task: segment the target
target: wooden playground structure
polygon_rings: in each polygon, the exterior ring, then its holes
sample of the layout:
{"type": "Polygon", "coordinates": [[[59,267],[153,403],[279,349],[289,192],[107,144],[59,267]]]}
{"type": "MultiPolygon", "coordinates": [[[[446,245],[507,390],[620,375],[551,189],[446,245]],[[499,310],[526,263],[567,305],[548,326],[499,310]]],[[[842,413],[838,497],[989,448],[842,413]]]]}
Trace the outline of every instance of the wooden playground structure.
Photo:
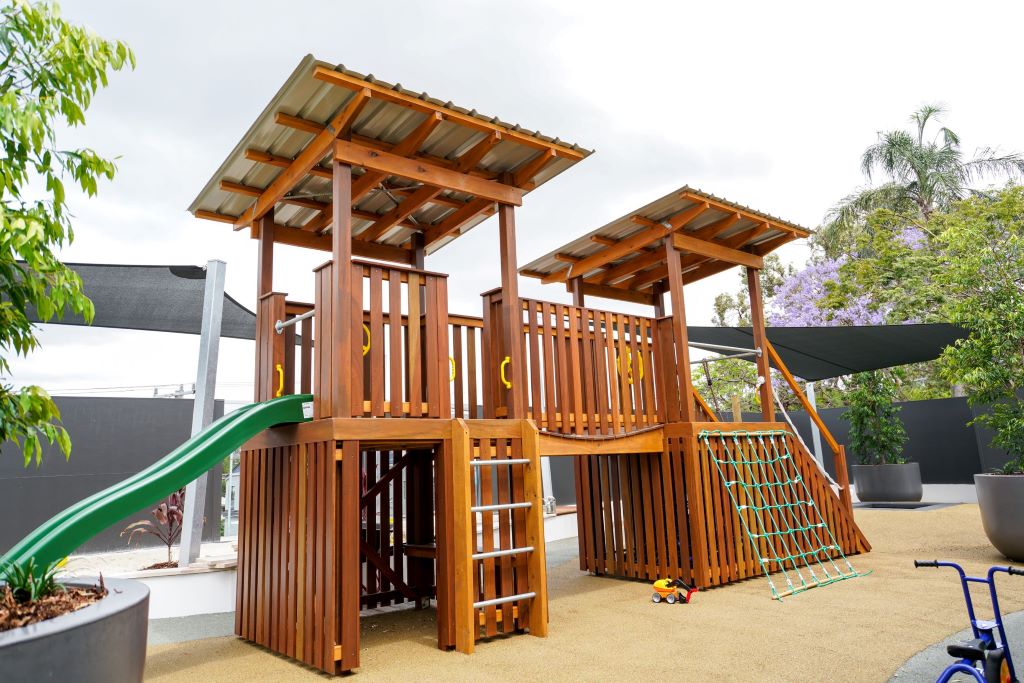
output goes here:
{"type": "Polygon", "coordinates": [[[837,542],[831,557],[870,549],[853,520],[843,451],[811,410],[837,458],[837,487],[776,414],[770,380],[759,385],[763,423],[722,422],[692,387],[683,286],[739,264],[748,275],[758,375],[768,379],[773,364],[804,404],[803,393],[765,338],[759,276],[763,255],[809,233],[796,225],[685,187],[518,270],[514,211],[528,193],[591,154],[576,145],[306,57],[189,208],[197,217],[229,223],[258,241],[256,401],[293,393],[312,393],[312,421],[269,429],[244,446],[242,456],[236,634],[329,674],[359,667],[359,612],[365,608],[436,600],[438,647],[470,653],[479,639],[516,631],[544,637],[548,624],[540,457],[574,458],[581,569],[603,575],[652,579],[672,576],[707,588],[781,569],[793,554],[776,547],[777,566],[759,560],[780,538],[766,534],[752,547],[740,527],[770,520],[776,527],[802,511],[788,506],[737,510],[706,449],[730,449],[729,434],[754,431],[792,455],[791,465],[837,542]],[[493,290],[483,294],[480,317],[448,311],[448,276],[425,269],[425,258],[496,212],[501,267],[493,290]],[[274,290],[274,244],[325,251],[329,260],[314,270],[315,301],[297,302],[274,290]],[[521,298],[519,274],[567,285],[573,305],[521,298]],[[587,296],[649,304],[649,317],[588,308],[587,296]]]}

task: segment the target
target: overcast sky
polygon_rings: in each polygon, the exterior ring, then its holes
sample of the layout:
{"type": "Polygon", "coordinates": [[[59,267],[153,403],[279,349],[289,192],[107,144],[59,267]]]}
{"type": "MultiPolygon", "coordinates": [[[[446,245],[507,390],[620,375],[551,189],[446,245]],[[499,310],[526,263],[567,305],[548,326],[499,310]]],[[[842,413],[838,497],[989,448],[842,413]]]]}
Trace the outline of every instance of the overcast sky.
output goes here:
{"type": "MultiPolygon", "coordinates": [[[[685,183],[813,228],[832,204],[863,182],[857,160],[879,129],[900,127],[922,102],[942,103],[950,109],[945,122],[961,134],[966,151],[987,145],[1024,151],[1024,89],[1019,88],[1021,3],[856,2],[852,3],[533,2],[506,3],[433,0],[426,2],[166,2],[63,0],[64,14],[104,36],[126,40],[138,56],[137,70],[115,75],[87,113],[87,126],[62,138],[62,145],[85,144],[118,159],[119,176],[93,199],[70,197],[77,242],[63,254],[68,261],[109,263],[200,264],[213,257],[227,261],[227,291],[251,308],[255,297],[255,242],[222,224],[192,219],[185,208],[306,53],[597,150],[595,154],[527,197],[517,216],[520,265],[685,183]]],[[[41,351],[11,364],[16,383],[37,383],[56,393],[87,388],[191,383],[195,376],[197,336],[43,326],[41,351]]],[[[479,293],[498,285],[495,217],[428,259],[428,269],[450,273],[450,308],[479,316],[479,293]]],[[[247,400],[252,396],[252,343],[228,340],[222,342],[218,397],[247,400]]],[[[278,246],[275,288],[303,301],[312,299],[312,269],[324,255],[278,246]]],[[[714,294],[739,286],[735,271],[688,288],[687,305],[691,324],[709,324],[714,294]]],[[[522,295],[568,302],[564,289],[522,279],[522,295]]],[[[781,253],[795,264],[807,258],[807,248],[794,244],[781,253]]]]}

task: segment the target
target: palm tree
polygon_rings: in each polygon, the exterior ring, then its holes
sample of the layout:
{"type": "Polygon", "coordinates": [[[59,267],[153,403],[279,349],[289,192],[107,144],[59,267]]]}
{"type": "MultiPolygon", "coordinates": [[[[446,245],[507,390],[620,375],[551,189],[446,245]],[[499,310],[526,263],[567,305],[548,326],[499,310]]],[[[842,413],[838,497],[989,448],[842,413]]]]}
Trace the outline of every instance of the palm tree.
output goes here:
{"type": "Polygon", "coordinates": [[[985,178],[1004,178],[1013,180],[1024,176],[1024,156],[1015,153],[999,156],[997,150],[987,147],[979,150],[973,159],[965,161],[958,134],[939,123],[945,111],[941,106],[925,105],[909,117],[917,130],[897,130],[878,133],[878,141],[866,149],[861,158],[861,169],[869,183],[880,173],[889,179],[879,186],[862,188],[847,196],[829,212],[817,235],[817,241],[832,258],[848,250],[864,227],[864,218],[874,210],[883,208],[926,219],[935,211],[947,208],[951,203],[977,191],[970,185],[985,178]],[[934,136],[927,136],[929,122],[939,126],[934,136]]]}

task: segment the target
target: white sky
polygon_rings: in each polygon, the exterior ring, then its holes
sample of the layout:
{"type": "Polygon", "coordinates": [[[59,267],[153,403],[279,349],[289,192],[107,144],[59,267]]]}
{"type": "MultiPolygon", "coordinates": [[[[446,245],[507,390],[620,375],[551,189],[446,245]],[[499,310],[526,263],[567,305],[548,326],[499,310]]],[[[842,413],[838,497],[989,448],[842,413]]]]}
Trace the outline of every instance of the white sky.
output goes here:
{"type": "MultiPolygon", "coordinates": [[[[1024,22],[1024,5],[1017,3],[864,2],[852,3],[517,2],[506,3],[453,0],[370,2],[172,2],[63,0],[64,15],[134,47],[139,68],[115,76],[87,113],[87,127],[61,138],[62,145],[85,144],[119,158],[119,175],[93,199],[70,197],[77,242],[62,255],[71,262],[200,264],[213,257],[227,261],[227,292],[252,309],[255,296],[255,242],[223,225],[194,219],[184,210],[306,52],[597,150],[594,155],[527,197],[517,216],[520,265],[685,183],[813,228],[834,202],[861,183],[858,158],[879,129],[900,127],[922,102],[948,105],[947,125],[960,133],[967,153],[983,145],[1024,151],[1024,89],[1018,88],[1020,27],[1024,22]]],[[[12,364],[15,383],[38,383],[55,393],[81,388],[189,383],[195,379],[197,336],[43,326],[41,350],[12,364]]],[[[495,217],[428,259],[428,269],[450,273],[450,309],[479,316],[479,293],[498,285],[495,217]]],[[[252,342],[223,341],[218,398],[251,399],[252,342]]],[[[324,255],[278,246],[275,288],[303,301],[312,299],[312,269],[324,255]]],[[[686,299],[691,324],[709,324],[714,294],[739,285],[732,271],[690,287],[686,299]]],[[[568,302],[564,289],[522,278],[522,295],[568,302]]],[[[794,244],[781,253],[798,264],[806,258],[807,248],[794,244]]]]}

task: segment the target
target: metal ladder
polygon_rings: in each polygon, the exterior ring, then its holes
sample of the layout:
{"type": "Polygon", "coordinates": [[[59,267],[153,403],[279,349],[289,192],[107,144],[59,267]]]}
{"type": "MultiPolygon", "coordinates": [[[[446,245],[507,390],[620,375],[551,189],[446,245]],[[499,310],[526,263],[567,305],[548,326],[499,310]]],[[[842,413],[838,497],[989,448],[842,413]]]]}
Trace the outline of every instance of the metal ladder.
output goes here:
{"type": "MultiPolygon", "coordinates": [[[[472,525],[475,530],[476,524],[476,515],[481,513],[498,512],[519,509],[530,509],[534,505],[530,502],[511,502],[505,503],[482,505],[473,505],[470,509],[472,516],[472,525]]],[[[477,547],[471,557],[472,561],[503,557],[534,552],[534,546],[525,546],[485,551],[481,548],[477,547]]],[[[529,591],[524,593],[498,597],[490,599],[473,602],[474,613],[481,608],[500,605],[536,597],[536,591],[529,591]]],[[[488,460],[474,459],[470,460],[471,471],[474,475],[479,472],[479,467],[496,466],[530,465],[531,461],[525,458],[493,459],[488,460]]],[[[493,527],[489,529],[482,529],[481,533],[493,533],[493,527]]],[[[475,497],[477,487],[473,485],[472,490],[475,497]]],[[[478,481],[477,476],[471,478],[478,481]]]]}

